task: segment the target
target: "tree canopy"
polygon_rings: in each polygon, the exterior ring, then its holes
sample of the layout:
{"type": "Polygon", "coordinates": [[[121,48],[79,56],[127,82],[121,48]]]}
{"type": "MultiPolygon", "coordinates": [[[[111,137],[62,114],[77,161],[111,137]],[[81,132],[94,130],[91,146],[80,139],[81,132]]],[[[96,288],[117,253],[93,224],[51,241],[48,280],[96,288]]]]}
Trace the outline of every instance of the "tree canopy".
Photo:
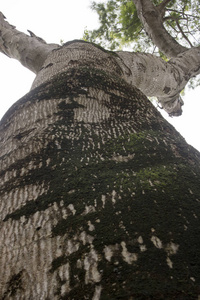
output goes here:
{"type": "MultiPolygon", "coordinates": [[[[84,38],[89,41],[98,43],[111,50],[116,50],[128,47],[135,51],[158,53],[162,56],[163,54],[161,50],[153,43],[151,38],[146,33],[143,25],[138,15],[134,1],[130,0],[108,0],[105,2],[93,2],[91,8],[98,14],[100,25],[98,29],[91,31],[85,30],[84,38]]],[[[158,0],[152,0],[152,2],[155,6],[161,17],[163,25],[168,32],[177,42],[183,46],[188,47],[198,46],[200,42],[199,32],[200,28],[200,0],[166,0],[162,1],[158,0]]]]}

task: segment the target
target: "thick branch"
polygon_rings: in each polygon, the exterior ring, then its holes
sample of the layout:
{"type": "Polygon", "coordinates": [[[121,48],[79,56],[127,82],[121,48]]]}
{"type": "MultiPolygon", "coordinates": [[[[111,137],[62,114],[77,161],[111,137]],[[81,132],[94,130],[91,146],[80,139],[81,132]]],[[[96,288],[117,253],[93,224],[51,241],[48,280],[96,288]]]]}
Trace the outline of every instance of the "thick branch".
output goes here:
{"type": "Polygon", "coordinates": [[[30,31],[31,37],[15,29],[15,27],[6,22],[4,16],[0,11],[0,51],[11,58],[14,58],[21,62],[23,66],[24,66],[32,71],[37,74],[46,58],[49,52],[60,46],[56,44],[48,44],[42,39],[37,37],[30,31]]]}
{"type": "Polygon", "coordinates": [[[161,15],[162,19],[164,17],[166,9],[166,7],[171,0],[163,0],[158,6],[157,4],[157,9],[161,15]]]}
{"type": "Polygon", "coordinates": [[[167,62],[156,56],[149,54],[143,53],[117,52],[120,58],[119,63],[124,71],[126,81],[140,89],[146,96],[153,96],[157,97],[163,108],[171,115],[177,116],[181,115],[183,102],[179,95],[186,85],[189,79],[200,73],[200,48],[192,48],[188,50],[167,62]]]}
{"type": "Polygon", "coordinates": [[[146,32],[149,36],[153,42],[167,57],[172,58],[170,57],[175,57],[179,54],[187,50],[188,49],[184,47],[179,44],[166,30],[163,25],[162,14],[158,12],[160,11],[153,4],[150,0],[133,0],[137,10],[138,16],[140,19],[143,25],[146,32]]]}
{"type": "Polygon", "coordinates": [[[171,0],[163,0],[158,6],[157,4],[157,9],[158,7],[160,11],[161,9],[161,11],[165,9],[168,4],[171,0]]]}

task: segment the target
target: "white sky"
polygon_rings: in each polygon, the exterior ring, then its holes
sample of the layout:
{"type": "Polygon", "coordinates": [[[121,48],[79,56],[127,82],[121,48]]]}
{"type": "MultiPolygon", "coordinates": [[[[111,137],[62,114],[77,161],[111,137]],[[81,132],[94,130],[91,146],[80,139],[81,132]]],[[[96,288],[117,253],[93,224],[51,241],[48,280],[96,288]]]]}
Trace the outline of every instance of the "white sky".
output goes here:
{"type": "MultiPolygon", "coordinates": [[[[24,32],[28,29],[48,42],[60,43],[61,38],[65,42],[75,39],[79,39],[83,36],[84,28],[93,29],[98,27],[98,17],[89,7],[91,0],[59,0],[55,1],[43,0],[1,0],[0,10],[6,17],[9,22],[17,27],[17,29],[24,32]]],[[[0,119],[10,106],[29,91],[35,75],[21,65],[16,61],[7,57],[0,53],[0,119]]],[[[185,103],[183,115],[177,118],[170,118],[164,113],[165,118],[182,134],[189,144],[200,150],[200,140],[199,136],[200,120],[200,86],[194,90],[187,90],[183,99],[185,103]]]]}

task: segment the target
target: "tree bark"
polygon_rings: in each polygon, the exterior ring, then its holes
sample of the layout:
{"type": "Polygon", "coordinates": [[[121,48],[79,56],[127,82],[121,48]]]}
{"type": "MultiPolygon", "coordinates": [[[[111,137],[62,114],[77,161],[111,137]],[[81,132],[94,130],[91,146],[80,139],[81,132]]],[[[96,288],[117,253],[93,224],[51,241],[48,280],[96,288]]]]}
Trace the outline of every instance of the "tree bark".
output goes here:
{"type": "Polygon", "coordinates": [[[184,299],[190,300],[197,299],[200,294],[199,266],[200,262],[200,223],[200,153],[188,145],[176,130],[162,118],[160,114],[141,92],[123,79],[124,72],[117,62],[115,56],[88,43],[70,43],[51,53],[37,77],[31,92],[17,102],[7,113],[1,121],[1,171],[0,282],[0,299],[94,299],[145,299],[184,299]]]}
{"type": "Polygon", "coordinates": [[[0,11],[0,52],[12,58],[16,59],[21,62],[21,64],[33,72],[37,74],[42,66],[48,55],[52,50],[60,46],[56,44],[48,44],[42,39],[38,37],[29,30],[30,36],[27,35],[15,29],[15,26],[11,25],[5,21],[5,17],[0,11]]]}
{"type": "Polygon", "coordinates": [[[190,78],[195,77],[200,71],[200,47],[191,48],[175,57],[167,62],[156,56],[146,53],[137,53],[124,51],[116,52],[122,61],[118,60],[118,62],[121,66],[124,72],[124,76],[125,80],[138,88],[147,96],[156,96],[164,109],[170,116],[178,116],[182,114],[182,109],[183,101],[180,96],[180,93],[185,87],[190,78]]]}
{"type": "MultiPolygon", "coordinates": [[[[182,47],[176,54],[180,52],[176,57],[167,62],[156,56],[144,53],[119,52],[113,53],[112,61],[117,65],[121,75],[126,81],[134,85],[142,91],[147,96],[152,96],[157,97],[163,108],[171,116],[178,116],[182,114],[182,109],[183,101],[180,96],[180,92],[184,89],[189,79],[200,73],[200,47],[188,49],[182,47]]],[[[68,47],[67,61],[63,61],[63,57],[58,57],[52,54],[59,50],[60,46],[56,44],[48,44],[29,30],[30,36],[16,30],[15,27],[6,22],[4,16],[0,11],[0,51],[10,57],[17,59],[26,67],[36,73],[37,77],[33,84],[33,88],[61,72],[66,68],[66,64],[70,66],[76,63],[76,59],[81,60],[80,56],[76,57],[76,52],[74,53],[68,47]]],[[[147,0],[142,0],[136,6],[139,14],[140,11],[144,18],[148,15],[146,11],[156,10],[152,3],[147,0]],[[143,11],[140,6],[144,7],[144,3],[148,4],[143,11]]],[[[162,36],[158,24],[156,23],[150,30],[157,31],[154,35],[162,36]],[[158,29],[154,29],[157,25],[158,29]]],[[[82,54],[84,58],[90,55],[90,50],[87,54],[83,48],[82,54]]],[[[166,39],[166,44],[171,42],[171,47],[174,48],[174,42],[166,39]]],[[[164,10],[160,5],[158,10],[164,10]]],[[[81,63],[84,64],[86,60],[81,63]]],[[[148,23],[150,19],[148,18],[148,23]]]]}
{"type": "Polygon", "coordinates": [[[163,16],[163,9],[162,5],[161,5],[157,7],[154,6],[151,0],[132,0],[135,5],[137,10],[138,16],[140,19],[143,25],[146,32],[155,45],[169,58],[175,57],[179,54],[189,49],[179,44],[167,31],[164,27],[162,18],[163,16]]]}

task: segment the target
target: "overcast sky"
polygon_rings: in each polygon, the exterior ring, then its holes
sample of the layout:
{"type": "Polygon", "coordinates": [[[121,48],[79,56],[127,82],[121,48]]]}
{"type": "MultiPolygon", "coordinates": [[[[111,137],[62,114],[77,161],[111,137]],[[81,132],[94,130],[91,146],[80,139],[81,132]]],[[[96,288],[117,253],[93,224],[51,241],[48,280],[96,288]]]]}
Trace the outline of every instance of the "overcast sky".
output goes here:
{"type": "MultiPolygon", "coordinates": [[[[78,0],[74,1],[64,0],[51,1],[43,0],[1,0],[0,9],[10,23],[16,26],[18,30],[25,32],[29,29],[37,35],[41,37],[48,42],[59,43],[61,39],[66,42],[70,40],[82,38],[85,27],[92,30],[98,26],[98,17],[89,7],[91,0],[78,0]]],[[[10,106],[29,91],[35,75],[25,68],[15,60],[11,59],[0,53],[0,119],[10,106]]],[[[182,134],[189,144],[200,150],[200,140],[199,136],[200,120],[200,87],[193,90],[187,90],[183,99],[185,103],[183,115],[177,118],[169,118],[164,112],[164,116],[175,126],[178,131],[182,134]]]]}

